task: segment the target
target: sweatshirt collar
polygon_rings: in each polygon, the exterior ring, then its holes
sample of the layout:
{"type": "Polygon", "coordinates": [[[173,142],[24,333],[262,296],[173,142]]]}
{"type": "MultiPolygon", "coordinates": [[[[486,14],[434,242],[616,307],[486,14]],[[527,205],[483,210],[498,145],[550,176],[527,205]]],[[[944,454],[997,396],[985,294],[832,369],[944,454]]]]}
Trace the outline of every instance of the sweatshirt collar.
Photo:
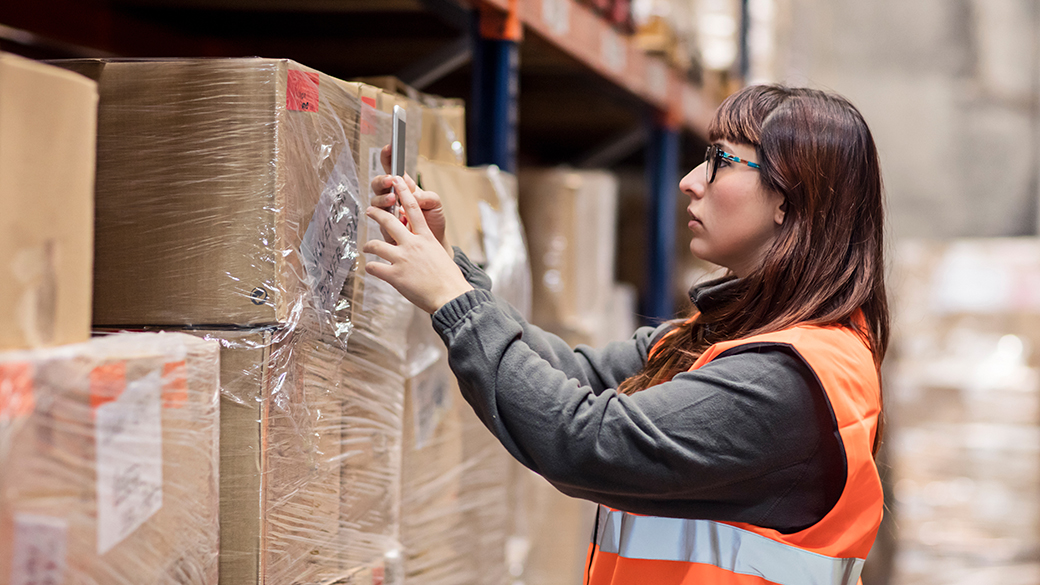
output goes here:
{"type": "Polygon", "coordinates": [[[698,311],[702,313],[709,313],[718,306],[733,299],[739,292],[740,278],[729,275],[694,285],[689,292],[690,299],[698,311]]]}

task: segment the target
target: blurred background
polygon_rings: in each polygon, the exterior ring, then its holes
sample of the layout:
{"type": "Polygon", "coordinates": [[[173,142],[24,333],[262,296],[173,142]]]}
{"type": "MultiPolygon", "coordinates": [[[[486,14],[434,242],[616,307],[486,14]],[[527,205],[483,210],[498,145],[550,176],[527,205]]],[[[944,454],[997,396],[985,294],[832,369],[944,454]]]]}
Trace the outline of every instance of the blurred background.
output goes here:
{"type": "Polygon", "coordinates": [[[867,585],[1040,583],[1040,174],[1040,0],[327,0],[9,0],[0,4],[0,49],[35,59],[146,57],[285,57],[341,79],[393,76],[412,91],[465,100],[465,155],[468,166],[494,165],[519,177],[519,202],[532,264],[534,315],[577,342],[608,340],[634,325],[669,318],[688,309],[688,287],[715,270],[690,258],[678,178],[702,161],[707,121],[721,99],[748,83],[781,83],[833,90],[849,98],[864,114],[880,150],[888,204],[889,282],[896,326],[883,377],[889,426],[879,464],[886,486],[887,514],[862,580],[867,585]],[[602,284],[609,291],[597,310],[621,316],[607,324],[587,307],[558,305],[561,292],[602,284]],[[560,281],[560,258],[564,251],[592,267],[560,281]],[[564,207],[579,215],[571,225],[556,225],[538,214],[564,207]],[[579,241],[602,253],[594,258],[574,251],[579,241]]]}

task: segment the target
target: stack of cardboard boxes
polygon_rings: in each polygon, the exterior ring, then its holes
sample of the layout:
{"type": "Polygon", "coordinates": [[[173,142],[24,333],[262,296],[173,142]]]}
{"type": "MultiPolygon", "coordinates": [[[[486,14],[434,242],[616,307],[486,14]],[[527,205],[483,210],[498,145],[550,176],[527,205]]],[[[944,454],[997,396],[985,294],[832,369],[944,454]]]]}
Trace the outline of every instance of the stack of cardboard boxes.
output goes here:
{"type": "Polygon", "coordinates": [[[89,341],[90,323],[95,144],[98,95],[96,83],[72,72],[0,53],[0,201],[5,212],[0,219],[0,261],[5,272],[0,281],[0,407],[0,535],[0,584],[22,585],[28,583],[216,583],[218,572],[218,447],[219,427],[218,344],[179,334],[123,334],[89,341]]]}
{"type": "Polygon", "coordinates": [[[0,475],[0,585],[40,582],[250,584],[504,583],[555,569],[527,570],[527,559],[550,559],[559,518],[543,522],[543,501],[514,485],[520,471],[463,400],[430,320],[385,283],[366,274],[360,243],[381,233],[364,215],[395,104],[408,111],[407,173],[443,196],[452,241],[487,269],[496,291],[528,315],[532,301],[530,269],[518,208],[516,178],[493,168],[466,168],[462,102],[422,95],[390,78],[345,83],[286,59],[78,60],[59,62],[62,69],[0,54],[0,197],[11,212],[0,219],[0,266],[12,272],[0,281],[3,348],[24,351],[0,354],[0,468],[19,471],[0,475]],[[89,341],[91,323],[100,337],[89,341]]]}
{"type": "Polygon", "coordinates": [[[995,239],[942,242],[909,241],[896,248],[892,280],[894,321],[893,340],[885,374],[885,406],[889,423],[886,432],[894,499],[891,507],[897,542],[892,583],[1035,583],[1040,577],[1040,491],[1040,242],[1034,239],[995,239]]]}

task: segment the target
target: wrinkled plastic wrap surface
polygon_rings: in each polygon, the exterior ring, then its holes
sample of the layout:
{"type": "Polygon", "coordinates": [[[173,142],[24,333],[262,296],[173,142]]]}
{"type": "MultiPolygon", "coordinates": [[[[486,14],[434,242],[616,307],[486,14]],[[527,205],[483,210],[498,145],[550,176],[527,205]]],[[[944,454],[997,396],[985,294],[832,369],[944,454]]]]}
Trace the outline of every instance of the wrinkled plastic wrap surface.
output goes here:
{"type": "Polygon", "coordinates": [[[940,242],[908,241],[896,247],[891,281],[894,316],[893,336],[885,373],[886,447],[894,498],[888,520],[895,529],[895,555],[891,584],[1031,584],[1040,581],[1040,353],[1040,240],[1023,238],[940,242]]]}
{"type": "Polygon", "coordinates": [[[217,344],[186,335],[138,333],[116,335],[53,349],[0,353],[0,499],[0,584],[74,583],[78,585],[217,584],[218,524],[219,353],[217,344]]]}

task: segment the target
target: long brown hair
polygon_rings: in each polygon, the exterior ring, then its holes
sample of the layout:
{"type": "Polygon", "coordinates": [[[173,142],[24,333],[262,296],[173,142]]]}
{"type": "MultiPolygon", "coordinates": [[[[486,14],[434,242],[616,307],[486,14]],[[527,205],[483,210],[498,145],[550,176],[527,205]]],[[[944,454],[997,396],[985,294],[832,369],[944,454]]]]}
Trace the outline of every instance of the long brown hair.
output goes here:
{"type": "Polygon", "coordinates": [[[884,211],[880,163],[872,136],[860,112],[843,97],[820,90],[771,86],[750,86],[724,100],[708,128],[709,140],[751,145],[756,149],[762,186],[785,196],[785,216],[777,237],[760,267],[734,285],[738,292],[694,319],[684,319],[675,332],[661,342],[641,372],[621,383],[619,391],[628,395],[661,382],[690,367],[703,352],[714,343],[782,330],[798,324],[847,326],[858,332],[870,349],[878,369],[884,357],[889,339],[889,314],[884,283],[884,211]],[[853,319],[860,309],[865,319],[865,326],[853,319]]]}

